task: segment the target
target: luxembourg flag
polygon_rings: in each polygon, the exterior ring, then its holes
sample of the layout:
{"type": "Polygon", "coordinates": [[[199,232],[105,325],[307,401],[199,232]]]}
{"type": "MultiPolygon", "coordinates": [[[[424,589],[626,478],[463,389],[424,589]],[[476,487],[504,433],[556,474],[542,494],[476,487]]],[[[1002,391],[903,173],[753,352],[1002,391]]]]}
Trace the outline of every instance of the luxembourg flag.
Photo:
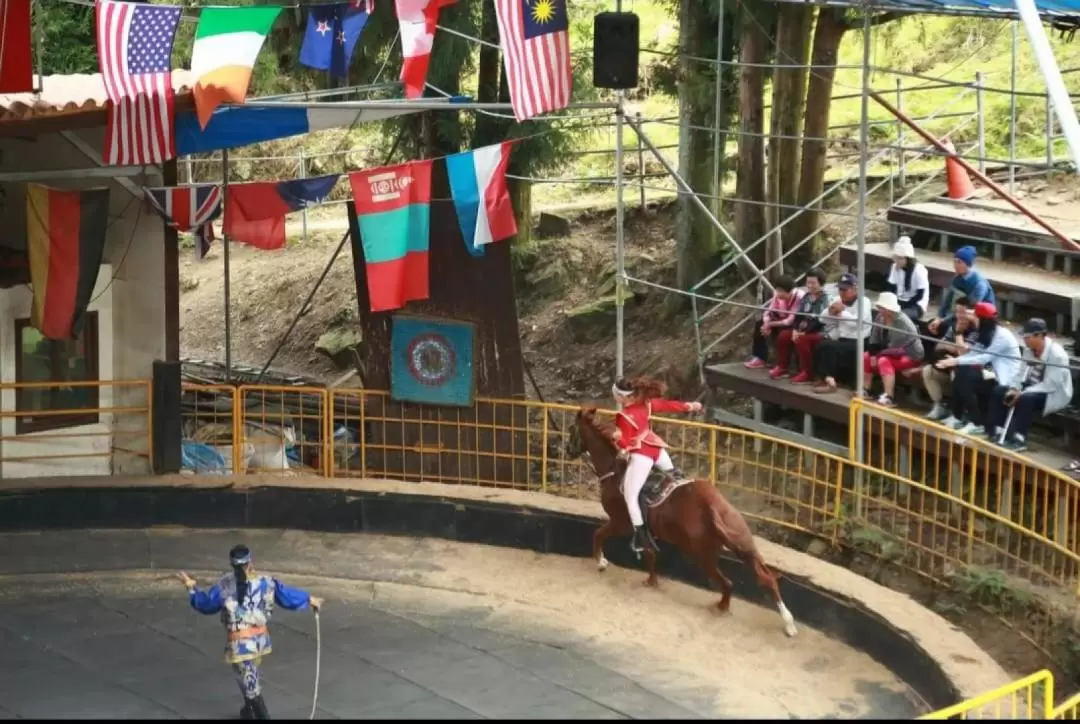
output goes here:
{"type": "Polygon", "coordinates": [[[505,142],[446,157],[451,194],[465,246],[473,256],[484,256],[484,245],[514,236],[517,232],[516,222],[508,191],[506,173],[512,142],[505,142]]]}

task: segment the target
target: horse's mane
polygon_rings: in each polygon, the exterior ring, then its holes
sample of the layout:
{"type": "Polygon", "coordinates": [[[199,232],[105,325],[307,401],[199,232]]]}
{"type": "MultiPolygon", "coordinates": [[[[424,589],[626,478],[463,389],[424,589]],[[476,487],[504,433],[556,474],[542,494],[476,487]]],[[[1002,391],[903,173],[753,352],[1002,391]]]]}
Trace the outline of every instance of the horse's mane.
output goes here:
{"type": "Polygon", "coordinates": [[[581,420],[586,422],[609,442],[613,446],[615,446],[614,438],[617,432],[617,428],[613,422],[606,419],[598,419],[596,416],[596,410],[593,408],[589,410],[582,409],[581,420]]]}

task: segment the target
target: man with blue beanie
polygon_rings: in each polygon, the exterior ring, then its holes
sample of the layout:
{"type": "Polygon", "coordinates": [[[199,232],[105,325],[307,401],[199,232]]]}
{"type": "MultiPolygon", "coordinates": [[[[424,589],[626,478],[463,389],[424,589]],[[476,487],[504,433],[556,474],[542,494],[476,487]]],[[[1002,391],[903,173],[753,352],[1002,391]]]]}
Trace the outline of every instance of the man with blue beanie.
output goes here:
{"type": "Polygon", "coordinates": [[[976,249],[972,246],[963,246],[954,253],[954,269],[956,274],[949,287],[944,293],[936,317],[928,325],[930,333],[936,335],[951,323],[955,304],[962,300],[966,306],[973,308],[978,303],[985,302],[996,306],[995,295],[988,281],[974,266],[977,255],[976,249]]]}

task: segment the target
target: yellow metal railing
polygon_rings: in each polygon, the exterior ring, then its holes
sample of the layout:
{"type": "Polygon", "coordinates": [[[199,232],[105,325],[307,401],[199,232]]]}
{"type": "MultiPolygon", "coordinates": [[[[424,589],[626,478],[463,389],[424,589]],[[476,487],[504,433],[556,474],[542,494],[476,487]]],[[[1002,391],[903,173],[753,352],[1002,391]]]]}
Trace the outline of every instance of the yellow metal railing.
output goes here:
{"type": "Polygon", "coordinates": [[[83,381],[0,383],[0,477],[18,478],[76,474],[101,475],[149,472],[152,455],[152,416],[151,383],[147,380],[127,381],[83,381]]]}
{"type": "Polygon", "coordinates": [[[1021,719],[1025,720],[1053,718],[1054,711],[1054,678],[1048,670],[1043,670],[1002,687],[975,697],[969,700],[920,717],[925,720],[966,719],[1021,719]]]}
{"type": "Polygon", "coordinates": [[[1053,713],[1053,719],[1068,720],[1075,720],[1080,719],[1080,693],[1073,695],[1054,708],[1053,713]]]}

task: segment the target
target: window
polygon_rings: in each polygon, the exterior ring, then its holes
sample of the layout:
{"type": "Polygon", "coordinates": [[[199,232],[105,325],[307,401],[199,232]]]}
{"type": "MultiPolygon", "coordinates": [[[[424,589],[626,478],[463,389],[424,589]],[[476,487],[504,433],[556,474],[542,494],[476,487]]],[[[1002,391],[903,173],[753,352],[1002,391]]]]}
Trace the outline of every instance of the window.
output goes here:
{"type": "Polygon", "coordinates": [[[98,319],[96,311],[86,315],[82,332],[75,340],[51,340],[46,338],[26,319],[16,320],[15,325],[16,349],[16,378],[19,383],[51,382],[49,386],[17,388],[16,395],[16,434],[65,428],[98,423],[99,391],[95,385],[81,386],[66,385],[65,382],[98,381],[98,319]],[[66,414],[32,415],[36,411],[50,411],[54,410],[88,410],[66,414]]]}

